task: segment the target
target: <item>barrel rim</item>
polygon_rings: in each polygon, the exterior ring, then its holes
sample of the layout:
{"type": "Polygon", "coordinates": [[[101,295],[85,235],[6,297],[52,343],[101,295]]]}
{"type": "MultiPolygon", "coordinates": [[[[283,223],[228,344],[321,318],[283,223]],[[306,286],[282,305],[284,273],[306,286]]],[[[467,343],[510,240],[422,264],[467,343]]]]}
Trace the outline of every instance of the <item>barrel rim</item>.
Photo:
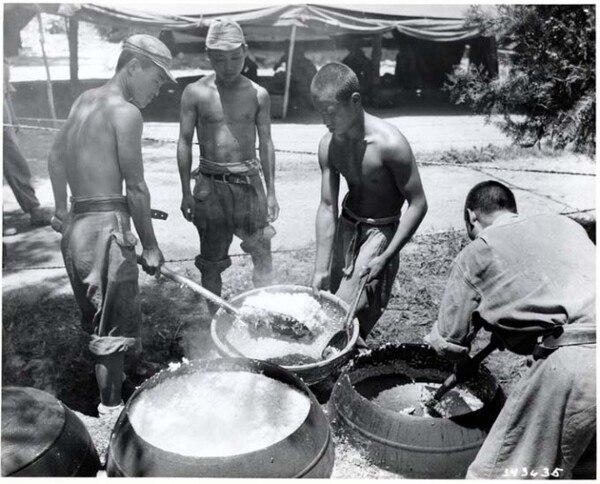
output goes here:
{"type": "MultiPolygon", "coordinates": [[[[280,365],[281,367],[293,372],[308,372],[315,369],[323,370],[331,367],[329,374],[344,364],[352,355],[359,336],[359,323],[357,318],[353,319],[353,331],[352,336],[344,349],[331,358],[306,365],[280,365]]],[[[231,298],[230,303],[235,306],[237,302],[262,291],[276,289],[283,291],[306,293],[312,294],[312,289],[305,286],[297,285],[273,285],[250,290],[231,298]]],[[[221,315],[226,313],[223,309],[219,309],[215,314],[211,322],[210,333],[213,341],[221,353],[228,356],[236,356],[230,347],[234,346],[220,338],[217,327],[220,314],[221,315]]],[[[347,312],[349,308],[347,303],[340,298],[330,292],[321,290],[319,292],[320,296],[339,306],[347,312]]]]}
{"type": "MultiPolygon", "coordinates": [[[[35,393],[42,394],[46,397],[48,401],[54,400],[57,405],[61,410],[62,423],[59,431],[51,443],[30,461],[6,475],[2,473],[3,477],[51,477],[53,476],[38,476],[34,470],[34,475],[31,474],[32,470],[37,468],[51,451],[56,451],[57,444],[60,449],[64,450],[64,445],[67,441],[65,431],[69,429],[73,433],[80,439],[79,443],[85,444],[85,451],[77,454],[77,459],[72,459],[68,474],[54,475],[53,477],[75,477],[80,476],[80,472],[84,465],[93,466],[96,472],[100,469],[100,463],[96,447],[87,428],[81,419],[63,402],[51,394],[42,390],[32,387],[25,387],[12,386],[5,387],[1,390],[34,390],[35,393]]],[[[72,443],[72,435],[68,440],[72,443]]]]}
{"type": "MultiPolygon", "coordinates": [[[[421,421],[432,422],[431,417],[415,415],[403,415],[373,402],[360,393],[355,387],[356,383],[362,381],[368,377],[353,381],[351,374],[369,366],[373,367],[377,363],[376,358],[386,352],[390,352],[406,350],[422,350],[436,356],[435,352],[429,345],[416,343],[403,343],[399,344],[389,343],[359,355],[351,361],[349,365],[343,370],[332,392],[331,399],[337,412],[337,394],[343,390],[349,392],[362,403],[376,408],[378,412],[391,418],[415,422],[421,421]]],[[[485,398],[481,389],[475,392],[477,396],[482,398],[484,406],[477,410],[462,415],[434,420],[442,422],[451,422],[468,418],[477,418],[487,412],[487,408],[502,391],[500,386],[496,379],[484,365],[480,364],[478,374],[491,381],[493,386],[489,388],[490,398],[485,398]]],[[[468,381],[464,384],[471,390],[473,390],[468,381]]]]}
{"type": "MultiPolygon", "coordinates": [[[[113,464],[122,472],[122,467],[114,454],[113,445],[117,435],[123,427],[129,427],[137,439],[141,441],[156,453],[164,453],[172,460],[184,464],[208,465],[221,463],[225,460],[236,460],[271,451],[312,420],[322,419],[327,424],[326,433],[326,445],[317,452],[320,456],[324,455],[331,440],[331,430],[327,418],[315,397],[305,383],[298,376],[282,367],[266,361],[246,358],[230,358],[226,357],[217,359],[194,359],[173,370],[166,369],[154,375],[139,386],[128,400],[115,425],[111,434],[107,454],[113,464]],[[262,448],[243,453],[224,456],[191,456],[179,454],[156,446],[147,441],[136,432],[128,416],[128,412],[140,393],[156,386],[166,379],[177,375],[190,373],[203,366],[211,367],[209,371],[217,371],[225,364],[224,370],[238,371],[257,370],[252,373],[260,374],[291,386],[300,391],[309,399],[310,407],[306,416],[299,426],[279,441],[262,448]]],[[[318,459],[308,464],[310,468],[299,472],[307,473],[318,463],[318,459]]]]}

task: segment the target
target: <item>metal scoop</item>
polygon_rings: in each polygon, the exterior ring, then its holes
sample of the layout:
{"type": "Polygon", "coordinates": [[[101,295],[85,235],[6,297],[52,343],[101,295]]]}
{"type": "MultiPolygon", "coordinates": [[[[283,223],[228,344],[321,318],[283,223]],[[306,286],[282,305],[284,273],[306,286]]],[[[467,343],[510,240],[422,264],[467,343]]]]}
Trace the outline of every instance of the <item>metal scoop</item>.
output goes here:
{"type": "MultiPolygon", "coordinates": [[[[311,340],[314,336],[310,329],[296,318],[290,315],[269,310],[262,310],[254,314],[250,312],[243,312],[215,294],[195,282],[163,265],[160,268],[160,273],[166,277],[189,288],[199,294],[227,312],[248,326],[254,327],[259,330],[264,329],[268,329],[281,336],[288,337],[295,340],[302,339],[306,339],[311,340]]],[[[138,256],[138,263],[141,263],[141,258],[138,256]]]]}
{"type": "Polygon", "coordinates": [[[365,274],[360,283],[355,297],[346,315],[342,329],[338,331],[330,338],[322,351],[321,355],[323,359],[327,359],[333,351],[338,352],[342,351],[346,347],[352,336],[352,322],[354,319],[359,300],[364,290],[368,278],[365,274]]]}
{"type": "MultiPolygon", "coordinates": [[[[473,411],[470,406],[459,398],[454,398],[452,402],[452,410],[449,412],[445,412],[440,403],[443,397],[459,383],[461,383],[454,372],[444,382],[439,388],[429,387],[425,388],[434,395],[422,404],[428,414],[435,417],[443,418],[450,413],[453,418],[473,411]]],[[[476,367],[488,356],[496,349],[500,347],[499,341],[493,336],[489,343],[481,350],[470,359],[470,364],[476,367]]]]}

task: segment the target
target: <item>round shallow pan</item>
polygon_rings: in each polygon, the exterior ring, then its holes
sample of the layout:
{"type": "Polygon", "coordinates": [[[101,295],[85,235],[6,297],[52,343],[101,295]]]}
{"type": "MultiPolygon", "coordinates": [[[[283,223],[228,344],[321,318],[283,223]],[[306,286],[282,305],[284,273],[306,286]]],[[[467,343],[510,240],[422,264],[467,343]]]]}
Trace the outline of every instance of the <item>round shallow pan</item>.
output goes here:
{"type": "MultiPolygon", "coordinates": [[[[280,365],[284,368],[299,376],[308,384],[313,384],[323,380],[347,363],[354,353],[354,349],[359,335],[359,328],[358,319],[353,320],[352,336],[344,349],[331,358],[313,363],[302,365],[280,365]]],[[[218,350],[222,355],[231,357],[240,356],[247,356],[240,349],[235,347],[227,338],[227,334],[233,322],[233,318],[223,310],[219,310],[215,315],[211,323],[211,336],[218,350]]],[[[275,294],[280,293],[292,294],[297,293],[313,294],[311,288],[293,285],[275,285],[251,290],[236,296],[228,301],[234,306],[241,307],[247,297],[264,292],[275,294]]],[[[326,313],[333,319],[340,320],[340,325],[349,307],[343,300],[328,292],[320,291],[320,302],[326,313]]]]}

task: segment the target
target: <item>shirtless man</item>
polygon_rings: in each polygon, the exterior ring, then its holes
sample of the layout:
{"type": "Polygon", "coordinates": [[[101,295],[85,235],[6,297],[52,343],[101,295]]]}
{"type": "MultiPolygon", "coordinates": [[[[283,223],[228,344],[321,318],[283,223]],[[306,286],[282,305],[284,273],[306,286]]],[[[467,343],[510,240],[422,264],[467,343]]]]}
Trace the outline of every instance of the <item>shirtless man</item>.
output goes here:
{"type": "Polygon", "coordinates": [[[54,194],[56,211],[52,221],[53,228],[62,233],[61,249],[74,294],[82,313],[82,325],[91,335],[89,347],[96,360],[95,370],[101,402],[98,408],[100,415],[114,415],[120,411],[124,360],[126,351],[141,351],[141,317],[135,247],[137,240],[131,231],[130,222],[131,216],[142,245],[142,267],[148,274],[154,274],[163,262],[163,256],[157,244],[151,221],[150,195],[144,179],[141,144],[143,121],[140,109],[146,106],[158,94],[160,86],[168,79],[175,80],[168,71],[172,55],[162,42],[148,35],[134,35],[124,42],[114,77],[103,86],[85,92],[75,101],[65,125],[57,136],[49,156],[49,171],[54,194]],[[67,212],[67,184],[72,195],[70,212],[67,212]],[[125,181],[126,196],[122,195],[125,181]]]}
{"type": "Polygon", "coordinates": [[[321,140],[318,150],[318,157],[322,174],[321,199],[316,218],[317,252],[312,286],[315,291],[329,287],[338,296],[349,303],[356,297],[360,280],[367,276],[367,284],[359,302],[357,313],[360,324],[360,337],[365,339],[386,307],[398,268],[399,252],[415,232],[427,212],[427,203],[416,164],[409,143],[394,126],[365,112],[362,107],[359,82],[354,72],[348,67],[339,63],[330,63],[323,67],[312,80],[311,89],[314,104],[329,131],[321,140]],[[346,179],[349,191],[342,203],[342,212],[338,218],[338,203],[340,174],[346,179]],[[405,201],[409,204],[400,221],[400,213],[405,201]]]}
{"type": "MultiPolygon", "coordinates": [[[[254,267],[253,280],[255,287],[270,285],[272,272],[271,241],[275,230],[268,224],[278,217],[279,209],[274,186],[275,156],[270,130],[270,97],[265,89],[241,75],[244,64],[246,48],[242,29],[235,21],[216,19],[211,22],[206,41],[209,59],[215,72],[187,86],[183,92],[181,104],[180,133],[177,155],[183,197],[181,207],[184,217],[195,224],[200,237],[200,253],[196,258],[195,265],[201,272],[202,285],[220,296],[222,285],[221,273],[232,264],[228,253],[234,234],[242,240],[241,248],[251,255],[254,267]],[[200,146],[200,167],[192,173],[192,143],[195,130],[200,146]],[[260,161],[256,157],[256,136],[258,132],[260,161]],[[266,187],[266,197],[260,174],[262,170],[266,187]],[[195,179],[194,192],[190,188],[192,175],[195,179]]],[[[209,304],[212,313],[217,308],[209,304]]]]}

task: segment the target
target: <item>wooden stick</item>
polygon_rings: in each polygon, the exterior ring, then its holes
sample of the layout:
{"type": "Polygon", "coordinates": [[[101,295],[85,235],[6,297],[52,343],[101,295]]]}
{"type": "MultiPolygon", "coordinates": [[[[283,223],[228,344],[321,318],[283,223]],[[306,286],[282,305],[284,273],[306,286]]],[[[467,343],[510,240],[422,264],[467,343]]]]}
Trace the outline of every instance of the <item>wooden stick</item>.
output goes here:
{"type": "Polygon", "coordinates": [[[292,61],[294,52],[294,48],[296,35],[296,26],[295,23],[292,27],[290,46],[288,54],[288,59],[286,65],[286,79],[284,95],[282,119],[286,118],[289,100],[289,93],[291,80],[292,68],[292,61]]]}

